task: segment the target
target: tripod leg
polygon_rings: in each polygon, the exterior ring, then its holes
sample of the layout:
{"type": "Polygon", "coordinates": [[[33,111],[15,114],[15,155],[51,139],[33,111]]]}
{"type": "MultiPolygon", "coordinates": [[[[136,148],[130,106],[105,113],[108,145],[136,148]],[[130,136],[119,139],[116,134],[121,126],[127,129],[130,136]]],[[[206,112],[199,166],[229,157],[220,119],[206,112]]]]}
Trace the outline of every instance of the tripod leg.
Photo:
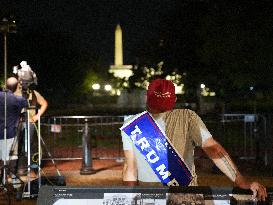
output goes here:
{"type": "Polygon", "coordinates": [[[3,184],[4,170],[4,166],[2,166],[1,169],[1,174],[0,178],[1,182],[0,183],[3,184]]]}
{"type": "MultiPolygon", "coordinates": [[[[44,147],[48,155],[51,160],[51,161],[55,168],[57,172],[58,176],[61,176],[61,174],[58,168],[57,167],[57,166],[51,154],[46,145],[45,141],[44,141],[42,136],[40,134],[40,140],[42,143],[42,144],[44,147]]],[[[34,125],[37,133],[39,133],[39,129],[36,125],[35,123],[34,125]]]]}
{"type": "Polygon", "coordinates": [[[16,174],[17,166],[17,160],[10,160],[9,163],[9,168],[8,166],[9,170],[8,174],[11,178],[11,183],[12,183],[14,188],[16,189],[20,188],[24,183],[22,179],[21,181],[21,178],[16,174]]]}
{"type": "Polygon", "coordinates": [[[44,147],[47,152],[47,153],[49,156],[52,162],[52,163],[54,166],[59,176],[61,176],[61,174],[58,168],[57,167],[57,166],[51,154],[47,148],[47,147],[41,135],[40,138],[40,139],[44,147]]]}
{"type": "MultiPolygon", "coordinates": [[[[17,145],[18,149],[18,153],[17,168],[16,172],[17,171],[19,175],[23,175],[22,176],[26,174],[27,166],[27,159],[25,149],[26,145],[25,144],[25,126],[21,125],[20,128],[18,136],[17,145]]],[[[22,122],[21,124],[23,124],[22,122]]]]}

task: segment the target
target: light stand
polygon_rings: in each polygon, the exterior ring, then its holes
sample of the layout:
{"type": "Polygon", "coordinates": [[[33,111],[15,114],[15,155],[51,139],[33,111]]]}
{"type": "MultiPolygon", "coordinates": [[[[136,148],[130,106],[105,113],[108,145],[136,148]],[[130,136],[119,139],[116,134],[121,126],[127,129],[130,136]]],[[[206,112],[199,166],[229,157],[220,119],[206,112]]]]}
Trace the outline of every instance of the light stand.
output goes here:
{"type": "MultiPolygon", "coordinates": [[[[26,111],[25,115],[25,140],[26,140],[25,144],[27,144],[26,148],[27,148],[27,186],[27,190],[23,190],[22,197],[25,198],[29,198],[33,197],[31,190],[32,186],[31,179],[30,173],[31,175],[31,170],[33,169],[31,161],[31,139],[30,128],[30,124],[31,122],[29,121],[30,117],[30,110],[35,108],[30,106],[26,111]]],[[[40,151],[41,153],[40,146],[40,117],[38,120],[38,134],[37,132],[38,138],[38,155],[39,159],[38,160],[40,160],[40,151]]],[[[40,161],[38,161],[38,165],[37,163],[38,169],[38,177],[40,177],[40,161]]],[[[39,178],[38,183],[39,181],[38,188],[40,188],[40,179],[39,178]]],[[[26,98],[27,100],[27,96],[25,96],[26,98]]]]}
{"type": "MultiPolygon", "coordinates": [[[[5,150],[3,156],[4,159],[3,160],[4,169],[3,170],[3,185],[6,185],[6,168],[7,164],[6,160],[7,148],[7,89],[6,91],[7,82],[6,84],[7,78],[7,31],[9,31],[5,29],[3,30],[4,46],[4,146],[5,150]]],[[[6,22],[4,22],[7,19],[3,19],[4,25],[5,25],[6,22]]],[[[7,23],[7,28],[8,28],[8,24],[7,23]]]]}
{"type": "Polygon", "coordinates": [[[7,166],[7,162],[6,157],[8,156],[7,149],[7,88],[6,90],[7,84],[7,41],[7,34],[10,33],[15,33],[15,29],[14,31],[15,26],[15,21],[13,21],[14,24],[11,26],[7,18],[3,18],[1,23],[0,28],[1,33],[3,33],[4,47],[4,148],[5,148],[3,156],[3,172],[2,176],[3,176],[2,180],[2,184],[5,186],[7,182],[7,170],[6,172],[7,166]]]}
{"type": "MultiPolygon", "coordinates": [[[[41,156],[42,158],[41,153],[41,133],[40,128],[41,124],[40,120],[40,116],[39,114],[38,123],[38,189],[40,189],[41,185],[41,156]]],[[[40,111],[39,109],[38,114],[40,111]]]]}
{"type": "Polygon", "coordinates": [[[26,133],[25,138],[27,135],[27,181],[28,193],[26,193],[26,197],[30,197],[31,195],[31,187],[30,180],[31,182],[30,176],[31,166],[30,168],[31,164],[31,157],[30,140],[30,124],[29,120],[30,114],[29,116],[29,111],[28,108],[26,112],[25,125],[25,131],[26,133]]]}

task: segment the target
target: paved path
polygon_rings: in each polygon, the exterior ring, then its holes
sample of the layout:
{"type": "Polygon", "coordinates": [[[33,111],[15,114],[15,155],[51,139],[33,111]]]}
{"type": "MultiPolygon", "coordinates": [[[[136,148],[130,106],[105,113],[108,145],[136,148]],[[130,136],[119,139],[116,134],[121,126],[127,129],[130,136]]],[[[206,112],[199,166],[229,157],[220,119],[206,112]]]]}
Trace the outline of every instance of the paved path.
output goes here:
{"type": "MultiPolygon", "coordinates": [[[[61,173],[65,178],[67,186],[104,186],[118,186],[122,185],[122,163],[111,160],[99,160],[93,161],[93,167],[97,172],[91,175],[80,175],[81,161],[79,160],[77,161],[60,161],[56,162],[58,168],[61,173]]],[[[200,186],[215,186],[222,187],[220,186],[228,187],[233,186],[233,183],[226,177],[221,174],[215,174],[208,170],[206,170],[198,173],[198,180],[200,186]]],[[[268,187],[273,187],[273,177],[259,176],[251,175],[253,176],[246,176],[251,180],[259,181],[268,187]]],[[[51,176],[57,176],[56,168],[50,163],[47,163],[43,169],[42,175],[51,176]]],[[[36,204],[36,200],[30,199],[26,199],[19,201],[12,199],[11,205],[24,205],[28,204],[29,205],[36,204]]],[[[8,203],[7,199],[3,191],[0,196],[0,205],[4,205],[8,203]]]]}

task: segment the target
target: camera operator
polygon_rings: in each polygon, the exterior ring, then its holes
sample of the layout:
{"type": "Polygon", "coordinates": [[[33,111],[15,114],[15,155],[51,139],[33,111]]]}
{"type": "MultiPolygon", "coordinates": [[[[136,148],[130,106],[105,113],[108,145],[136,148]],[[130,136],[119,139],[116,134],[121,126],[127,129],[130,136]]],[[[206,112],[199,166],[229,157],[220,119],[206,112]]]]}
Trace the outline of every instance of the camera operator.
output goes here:
{"type": "MultiPolygon", "coordinates": [[[[19,81],[15,95],[22,96],[27,99],[28,103],[29,118],[27,122],[29,123],[29,132],[30,144],[32,145],[31,149],[31,157],[35,153],[34,150],[36,149],[33,145],[34,139],[33,141],[35,130],[35,124],[38,120],[45,112],[48,106],[47,100],[37,91],[32,88],[32,84],[37,84],[37,80],[36,75],[27,64],[25,60],[20,63],[22,69],[18,70],[18,77],[19,81]],[[40,109],[37,111],[38,107],[40,109]],[[22,73],[24,74],[22,77],[22,73]]],[[[20,136],[18,144],[19,160],[18,159],[19,171],[18,169],[19,175],[26,175],[27,166],[26,153],[24,151],[26,139],[24,128],[25,129],[27,125],[25,122],[22,127],[23,129],[20,136]]]]}
{"type": "Polygon", "coordinates": [[[27,107],[27,100],[22,97],[14,95],[14,93],[17,88],[17,86],[18,82],[16,78],[12,77],[11,77],[7,79],[7,81],[6,86],[7,90],[0,91],[0,159],[2,160],[7,159],[5,160],[9,161],[10,167],[12,173],[15,173],[16,165],[16,159],[18,158],[17,153],[16,146],[13,146],[14,140],[16,136],[16,132],[19,122],[21,111],[24,107],[27,107]],[[6,135],[7,143],[6,145],[4,141],[5,117],[5,108],[6,110],[6,135]],[[5,91],[6,93],[6,108],[5,105],[5,91]],[[13,152],[11,152],[11,151],[12,146],[14,148],[13,152]],[[10,153],[12,153],[12,154],[10,157],[10,153]]]}
{"type": "MultiPolygon", "coordinates": [[[[48,102],[47,101],[38,91],[30,89],[31,90],[27,91],[27,95],[28,105],[34,108],[34,107],[37,108],[38,105],[39,107],[39,112],[36,111],[36,109],[32,109],[31,108],[29,122],[34,123],[38,121],[39,117],[41,117],[45,112],[48,106],[48,102]]],[[[20,84],[19,82],[18,85],[17,89],[14,94],[18,96],[22,96],[23,91],[21,82],[20,84]]]]}

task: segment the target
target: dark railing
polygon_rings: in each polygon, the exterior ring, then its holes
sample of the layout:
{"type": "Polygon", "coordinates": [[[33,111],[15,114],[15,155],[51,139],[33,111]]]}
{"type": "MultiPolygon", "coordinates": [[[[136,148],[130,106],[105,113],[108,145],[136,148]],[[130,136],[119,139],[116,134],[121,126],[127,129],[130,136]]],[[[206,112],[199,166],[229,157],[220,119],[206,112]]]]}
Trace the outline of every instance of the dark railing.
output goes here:
{"type": "MultiPolygon", "coordinates": [[[[53,117],[46,117],[42,118],[41,127],[41,135],[47,149],[43,149],[43,160],[49,159],[48,151],[55,160],[65,160],[82,159],[88,168],[90,159],[107,159],[122,160],[123,156],[122,143],[119,128],[122,126],[125,116],[55,116],[53,117]],[[83,148],[83,134],[87,135],[84,140],[88,140],[88,150],[83,148]],[[88,128],[88,133],[85,132],[88,128]],[[89,153],[91,158],[88,158],[89,153]]],[[[272,126],[272,119],[264,115],[242,114],[227,114],[221,116],[216,119],[209,119],[203,118],[206,125],[214,138],[218,140],[235,160],[242,160],[254,162],[266,167],[273,165],[272,152],[273,147],[272,126]]],[[[202,152],[196,152],[196,160],[204,157],[202,152]]]]}

